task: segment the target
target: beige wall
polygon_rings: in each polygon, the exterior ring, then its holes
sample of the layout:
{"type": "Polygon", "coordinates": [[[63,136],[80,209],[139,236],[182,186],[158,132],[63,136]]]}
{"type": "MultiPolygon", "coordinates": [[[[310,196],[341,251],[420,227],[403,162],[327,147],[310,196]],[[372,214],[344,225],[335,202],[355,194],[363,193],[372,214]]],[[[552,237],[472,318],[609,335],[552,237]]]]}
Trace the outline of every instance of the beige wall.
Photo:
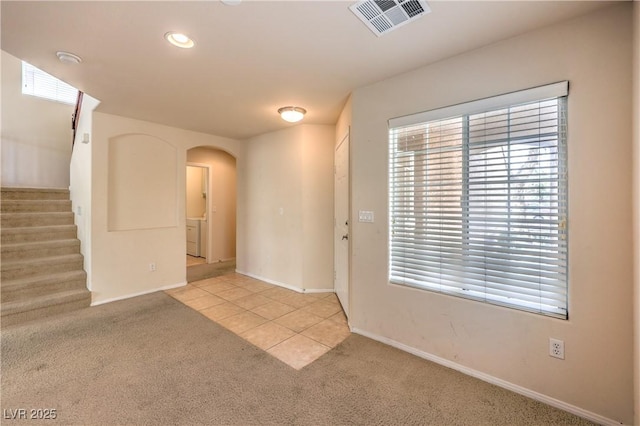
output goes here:
{"type": "Polygon", "coordinates": [[[336,124],[336,129],[335,142],[336,146],[341,142],[346,134],[350,131],[350,127],[352,120],[352,98],[350,95],[341,113],[336,124]]]}
{"type": "MultiPolygon", "coordinates": [[[[205,180],[208,178],[207,167],[193,166],[187,165],[186,172],[186,218],[202,218],[206,216],[206,200],[205,196],[206,192],[205,180]]],[[[187,161],[190,162],[188,152],[187,157],[187,161]]]]}
{"type": "Polygon", "coordinates": [[[210,166],[211,175],[209,176],[208,235],[208,243],[207,252],[212,254],[207,258],[212,262],[236,259],[236,214],[237,176],[236,159],[231,155],[221,150],[198,147],[188,150],[187,155],[187,161],[193,163],[206,164],[210,166]]]}
{"type": "Polygon", "coordinates": [[[1,51],[1,94],[2,110],[1,114],[2,168],[2,186],[69,188],[69,168],[72,141],[71,118],[74,106],[21,94],[22,80],[21,60],[3,51],[1,51]]]}
{"type": "Polygon", "coordinates": [[[177,206],[179,202],[177,183],[177,148],[169,142],[154,135],[131,133],[111,136],[108,141],[108,231],[120,231],[174,227],[178,226],[177,215],[177,206]]]}
{"type": "MultiPolygon", "coordinates": [[[[186,151],[195,146],[211,146],[223,149],[238,158],[242,157],[243,150],[242,143],[238,141],[102,113],[93,113],[92,159],[91,240],[92,261],[90,278],[93,304],[97,304],[184,284],[186,280],[186,246],[185,207],[186,185],[185,177],[186,163],[186,151]],[[109,162],[120,158],[109,155],[109,142],[122,135],[141,135],[162,141],[176,151],[176,161],[171,164],[165,162],[163,173],[175,179],[176,197],[175,205],[165,207],[175,210],[177,219],[174,225],[147,229],[138,225],[134,229],[109,231],[107,214],[114,211],[110,208],[109,187],[109,170],[113,170],[109,162]],[[152,262],[156,263],[157,271],[151,272],[148,265],[152,262]]],[[[118,177],[122,181],[148,182],[148,186],[133,186],[142,196],[151,196],[146,191],[156,191],[155,183],[137,174],[138,170],[125,167],[125,175],[118,177]]],[[[139,160],[153,159],[156,145],[144,143],[137,147],[139,160]]],[[[165,222],[166,211],[146,211],[150,223],[165,222]]],[[[159,171],[142,168],[139,170],[154,175],[159,171]]],[[[129,209],[128,205],[120,205],[124,209],[129,209]]],[[[158,194],[162,199],[167,194],[158,194]]]]}
{"type": "Polygon", "coordinates": [[[83,103],[77,129],[76,139],[71,158],[70,167],[70,194],[78,238],[81,242],[81,252],[84,257],[84,269],[87,273],[87,286],[91,289],[91,210],[92,188],[92,122],[93,112],[100,102],[96,99],[85,93],[83,97],[83,103]],[[81,142],[84,134],[88,134],[88,143],[81,142]]]}
{"type": "Polygon", "coordinates": [[[598,420],[610,419],[628,424],[633,423],[633,347],[631,199],[632,166],[631,161],[631,3],[626,3],[488,46],[355,91],[352,96],[352,218],[360,210],[374,210],[376,221],[372,224],[354,222],[352,230],[352,309],[350,323],[356,330],[500,384],[598,420]],[[388,284],[387,142],[387,119],[553,82],[570,80],[569,111],[569,317],[566,321],[419,290],[388,284]],[[548,357],[548,338],[565,340],[566,360],[548,357]]]}
{"type": "Polygon", "coordinates": [[[247,140],[246,168],[239,171],[238,228],[238,252],[237,267],[238,271],[299,290],[333,289],[333,151],[335,132],[335,126],[309,125],[299,125],[288,129],[258,136],[247,140]]]}
{"type": "Polygon", "coordinates": [[[635,231],[634,235],[635,289],[635,308],[634,312],[635,336],[635,356],[634,360],[635,368],[635,424],[640,424],[640,1],[636,0],[633,4],[633,13],[634,39],[633,43],[634,61],[633,77],[634,89],[633,125],[634,127],[634,147],[635,151],[634,160],[634,217],[635,231]]]}
{"type": "Polygon", "coordinates": [[[302,125],[302,138],[300,142],[302,166],[302,213],[303,217],[301,238],[302,244],[302,289],[314,289],[333,290],[334,284],[333,218],[334,214],[333,200],[334,188],[333,175],[335,126],[302,125]]]}

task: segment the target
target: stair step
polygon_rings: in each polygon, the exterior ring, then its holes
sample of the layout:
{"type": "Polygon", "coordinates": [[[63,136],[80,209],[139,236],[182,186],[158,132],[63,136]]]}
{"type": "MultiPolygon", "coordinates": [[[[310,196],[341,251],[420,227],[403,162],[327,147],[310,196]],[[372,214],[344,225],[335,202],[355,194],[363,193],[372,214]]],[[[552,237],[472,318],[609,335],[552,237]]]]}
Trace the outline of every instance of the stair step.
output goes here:
{"type": "Polygon", "coordinates": [[[2,245],[23,242],[49,241],[51,240],[76,238],[77,233],[77,229],[76,225],[55,225],[51,226],[38,226],[7,228],[0,229],[2,245]]]}
{"type": "Polygon", "coordinates": [[[55,240],[39,242],[35,242],[8,244],[3,244],[1,248],[2,262],[7,261],[25,259],[33,259],[45,257],[49,257],[58,255],[75,254],[80,253],[80,241],[76,239],[66,239],[62,240],[55,240]]]}
{"type": "Polygon", "coordinates": [[[56,273],[73,271],[83,269],[83,256],[80,254],[69,254],[69,255],[46,257],[33,260],[32,259],[12,261],[3,261],[0,268],[1,272],[0,278],[2,281],[18,279],[42,275],[48,275],[56,273]]]}
{"type": "Polygon", "coordinates": [[[68,312],[84,308],[89,307],[91,300],[91,293],[85,289],[77,289],[44,296],[32,298],[25,300],[6,302],[2,302],[2,328],[8,326],[65,312],[68,312]]]}
{"type": "Polygon", "coordinates": [[[41,188],[14,188],[4,187],[0,189],[2,200],[57,200],[69,200],[69,189],[41,188]]]}
{"type": "Polygon", "coordinates": [[[77,238],[77,232],[68,189],[28,188],[0,188],[0,232],[1,238],[0,291],[2,327],[88,307],[91,301],[91,293],[86,289],[87,275],[83,268],[84,259],[80,252],[80,242],[77,238]]]}
{"type": "Polygon", "coordinates": [[[71,200],[2,200],[0,212],[5,213],[21,213],[44,212],[67,212],[71,211],[71,200]]]}
{"type": "Polygon", "coordinates": [[[49,213],[0,213],[0,222],[3,228],[6,227],[18,227],[39,226],[62,225],[73,224],[74,220],[73,213],[69,212],[53,212],[49,213]]]}
{"type": "Polygon", "coordinates": [[[86,289],[86,273],[82,270],[44,275],[11,280],[3,280],[0,288],[2,303],[28,299],[50,294],[79,289],[86,289]]]}

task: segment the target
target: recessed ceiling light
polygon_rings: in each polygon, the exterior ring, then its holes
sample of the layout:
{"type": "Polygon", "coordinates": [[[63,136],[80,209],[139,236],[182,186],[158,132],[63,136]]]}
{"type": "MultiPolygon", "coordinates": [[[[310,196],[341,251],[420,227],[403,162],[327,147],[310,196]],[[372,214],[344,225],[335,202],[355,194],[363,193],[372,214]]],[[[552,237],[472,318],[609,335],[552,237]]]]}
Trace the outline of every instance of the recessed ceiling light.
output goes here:
{"type": "Polygon", "coordinates": [[[57,51],[56,55],[60,61],[66,63],[77,64],[82,62],[82,59],[78,56],[74,54],[67,52],[61,51],[57,51]]]}
{"type": "Polygon", "coordinates": [[[298,107],[289,106],[278,109],[278,112],[285,121],[292,122],[297,122],[301,120],[306,113],[305,109],[298,107]]]}
{"type": "Polygon", "coordinates": [[[173,32],[167,32],[164,37],[170,43],[175,46],[182,48],[192,48],[195,44],[193,40],[186,35],[181,33],[173,32]]]}
{"type": "Polygon", "coordinates": [[[222,3],[226,5],[233,6],[239,5],[240,4],[242,0],[221,0],[222,3]]]}

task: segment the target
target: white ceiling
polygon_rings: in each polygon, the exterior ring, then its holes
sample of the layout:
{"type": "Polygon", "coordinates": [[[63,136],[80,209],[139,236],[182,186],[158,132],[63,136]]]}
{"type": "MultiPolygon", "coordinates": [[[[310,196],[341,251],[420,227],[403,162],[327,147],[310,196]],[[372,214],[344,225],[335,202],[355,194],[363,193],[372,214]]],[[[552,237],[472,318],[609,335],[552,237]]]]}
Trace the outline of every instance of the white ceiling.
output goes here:
{"type": "Polygon", "coordinates": [[[347,9],[351,1],[245,1],[237,6],[227,6],[216,0],[168,2],[164,1],[106,2],[93,1],[45,2],[1,1],[1,37],[2,49],[68,82],[102,101],[100,111],[233,138],[243,138],[291,126],[280,119],[276,112],[279,107],[289,105],[301,106],[309,110],[304,123],[334,124],[351,90],[448,57],[606,6],[612,2],[580,1],[509,1],[487,2],[429,1],[432,12],[414,22],[378,38],[347,9]],[[162,36],[168,31],[185,32],[197,42],[192,50],[179,49],[168,44],[162,36]],[[72,52],[84,58],[80,65],[61,64],[54,54],[61,50],[72,52]]]}

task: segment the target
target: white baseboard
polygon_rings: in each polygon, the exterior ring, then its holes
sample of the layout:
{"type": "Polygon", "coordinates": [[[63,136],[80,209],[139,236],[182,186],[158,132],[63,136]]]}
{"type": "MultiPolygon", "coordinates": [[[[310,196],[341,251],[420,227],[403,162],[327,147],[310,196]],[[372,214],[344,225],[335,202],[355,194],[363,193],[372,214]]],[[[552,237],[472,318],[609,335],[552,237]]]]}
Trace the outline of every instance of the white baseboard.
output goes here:
{"type": "Polygon", "coordinates": [[[303,289],[302,293],[335,293],[335,290],[333,289],[303,289]]]}
{"type": "Polygon", "coordinates": [[[94,302],[93,300],[90,306],[96,306],[117,301],[131,298],[148,294],[160,291],[170,290],[171,289],[181,287],[187,285],[187,281],[178,283],[165,286],[158,288],[130,294],[104,300],[94,302]]]}
{"type": "Polygon", "coordinates": [[[334,293],[334,289],[303,289],[280,282],[263,277],[247,272],[236,269],[236,273],[248,276],[257,279],[261,281],[301,293],[334,293]]]}
{"type": "Polygon", "coordinates": [[[211,261],[211,263],[207,263],[207,264],[212,265],[219,263],[231,261],[235,261],[237,259],[234,257],[230,258],[226,258],[214,260],[211,261]]]}
{"type": "Polygon", "coordinates": [[[351,327],[352,332],[372,339],[412,354],[419,357],[458,371],[462,373],[533,399],[576,415],[601,425],[614,426],[618,426],[623,423],[605,417],[562,401],[540,393],[470,368],[437,356],[409,346],[386,337],[381,336],[355,327],[351,327]]]}

